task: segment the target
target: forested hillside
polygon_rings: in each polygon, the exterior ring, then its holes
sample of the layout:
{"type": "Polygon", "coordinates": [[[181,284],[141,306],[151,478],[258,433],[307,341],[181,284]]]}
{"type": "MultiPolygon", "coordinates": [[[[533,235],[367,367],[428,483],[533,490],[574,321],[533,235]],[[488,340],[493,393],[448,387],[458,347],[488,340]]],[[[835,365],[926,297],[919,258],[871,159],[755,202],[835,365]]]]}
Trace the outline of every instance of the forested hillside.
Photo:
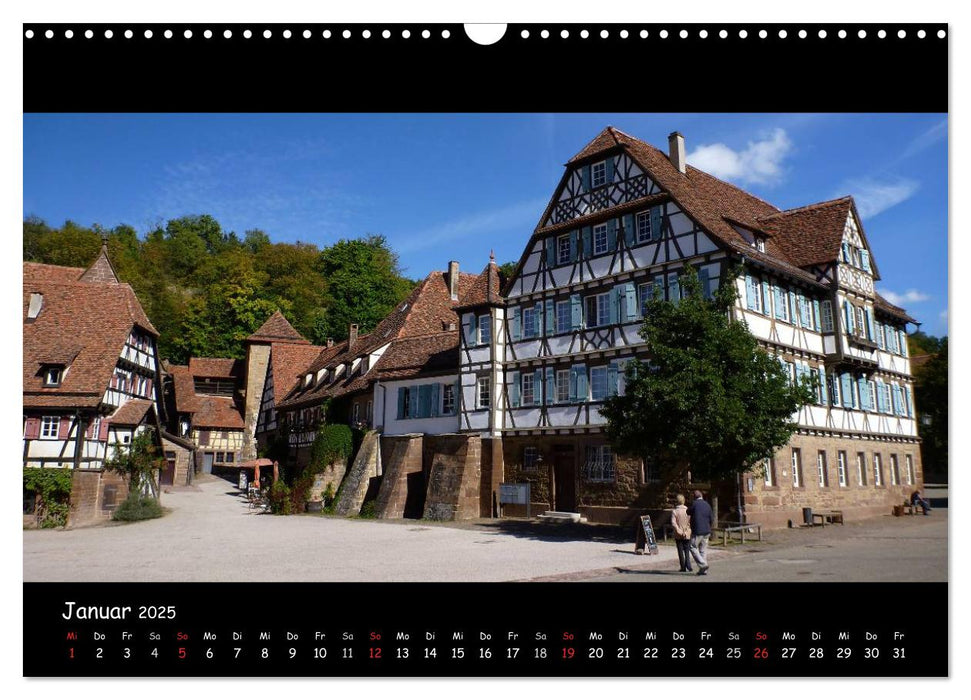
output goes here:
{"type": "Polygon", "coordinates": [[[416,284],[402,275],[397,258],[383,236],[372,235],[352,240],[342,240],[322,249],[307,243],[273,243],[264,231],[248,230],[241,238],[234,232],[226,232],[212,216],[200,215],[169,220],[140,238],[133,227],[124,224],[111,229],[81,226],[69,220],[57,229],[32,216],[23,223],[23,260],[86,268],[98,255],[103,234],[108,236],[109,256],[121,280],[132,285],[151,320],[160,332],[159,356],[181,364],[191,357],[243,357],[242,340],[259,327],[274,310],[280,309],[303,336],[320,345],[329,337],[339,340],[347,337],[349,323],[359,323],[361,334],[370,331],[416,284]]]}

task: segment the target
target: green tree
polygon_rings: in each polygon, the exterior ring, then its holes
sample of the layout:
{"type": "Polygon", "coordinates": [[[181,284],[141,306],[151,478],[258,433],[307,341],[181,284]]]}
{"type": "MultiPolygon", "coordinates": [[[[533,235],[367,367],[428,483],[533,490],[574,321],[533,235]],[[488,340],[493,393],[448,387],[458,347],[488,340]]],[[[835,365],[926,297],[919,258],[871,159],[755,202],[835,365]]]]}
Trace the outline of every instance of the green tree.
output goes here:
{"type": "Polygon", "coordinates": [[[931,356],[929,360],[914,370],[914,398],[918,419],[918,431],[922,439],[921,452],[925,481],[947,481],[948,477],[948,340],[946,336],[939,341],[939,350],[931,356]]]}
{"type": "Polygon", "coordinates": [[[327,315],[320,319],[313,333],[315,342],[321,342],[328,337],[343,339],[347,337],[349,324],[358,323],[361,333],[369,332],[412,290],[413,283],[401,275],[397,255],[391,250],[383,236],[372,235],[364,238],[349,240],[343,239],[322,251],[318,263],[318,272],[327,282],[327,315]]]}
{"type": "Polygon", "coordinates": [[[111,458],[105,460],[103,465],[105,470],[119,474],[128,483],[129,494],[139,494],[146,490],[157,498],[158,489],[155,480],[155,472],[163,467],[164,462],[155,443],[154,433],[149,429],[136,434],[128,446],[116,443],[112,446],[115,452],[111,458]]]}
{"type": "Polygon", "coordinates": [[[81,226],[68,219],[60,229],[51,229],[37,241],[38,261],[49,264],[73,267],[86,267],[94,260],[101,248],[101,239],[99,233],[92,229],[81,226]]]}
{"type": "Polygon", "coordinates": [[[41,242],[45,236],[49,235],[51,230],[43,220],[33,214],[24,219],[23,226],[23,261],[41,262],[41,242]]]}
{"type": "Polygon", "coordinates": [[[515,261],[511,261],[504,263],[498,267],[499,272],[504,280],[509,280],[512,276],[515,271],[516,267],[518,263],[515,261]]]}
{"type": "Polygon", "coordinates": [[[692,479],[706,481],[734,480],[741,472],[760,472],[763,462],[788,441],[797,426],[792,416],[815,396],[811,382],[803,377],[799,383],[791,384],[779,360],[762,350],[744,323],[730,316],[737,297],[734,285],[725,281],[709,300],[704,297],[696,272],[690,268],[680,281],[684,296],[679,302],[666,302],[658,295],[647,301],[641,333],[650,362],[632,361],[627,365],[625,394],[608,399],[601,412],[607,419],[607,437],[618,452],[656,460],[669,477],[690,469],[692,479]]]}
{"type": "Polygon", "coordinates": [[[940,351],[943,343],[947,341],[944,339],[928,335],[921,331],[917,331],[908,335],[908,352],[911,357],[928,354],[936,353],[940,351]]]}

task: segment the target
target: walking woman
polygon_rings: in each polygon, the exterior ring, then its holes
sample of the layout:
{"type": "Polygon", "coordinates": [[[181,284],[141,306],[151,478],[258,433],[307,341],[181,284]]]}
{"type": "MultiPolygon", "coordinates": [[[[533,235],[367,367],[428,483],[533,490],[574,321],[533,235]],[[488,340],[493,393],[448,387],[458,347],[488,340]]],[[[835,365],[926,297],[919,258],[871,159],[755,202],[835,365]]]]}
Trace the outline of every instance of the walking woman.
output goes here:
{"type": "Polygon", "coordinates": [[[683,494],[678,494],[676,498],[677,506],[672,510],[671,521],[674,532],[674,537],[679,559],[681,572],[692,572],[690,552],[691,536],[690,520],[685,503],[685,498],[683,494]]]}

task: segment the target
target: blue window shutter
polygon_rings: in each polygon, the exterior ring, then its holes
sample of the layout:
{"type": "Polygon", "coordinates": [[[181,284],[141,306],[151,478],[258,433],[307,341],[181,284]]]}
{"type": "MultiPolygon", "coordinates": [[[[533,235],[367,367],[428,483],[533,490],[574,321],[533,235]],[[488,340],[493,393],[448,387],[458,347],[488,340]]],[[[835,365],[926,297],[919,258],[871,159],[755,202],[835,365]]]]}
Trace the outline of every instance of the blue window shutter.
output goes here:
{"type": "Polygon", "coordinates": [[[624,239],[627,247],[631,247],[634,243],[635,239],[635,231],[633,221],[633,215],[627,214],[622,217],[622,223],[624,234],[624,239]]]}
{"type": "Polygon", "coordinates": [[[418,404],[419,392],[417,387],[411,387],[408,393],[409,405],[409,416],[413,418],[418,417],[418,404]]]}
{"type": "Polygon", "coordinates": [[[509,322],[511,341],[517,341],[521,339],[522,335],[521,310],[519,306],[516,306],[509,309],[510,317],[509,322]]]}
{"type": "Polygon", "coordinates": [[[652,294],[662,300],[664,300],[665,296],[664,289],[664,279],[663,275],[658,275],[654,277],[654,284],[652,294]]]}
{"type": "Polygon", "coordinates": [[[812,311],[809,298],[802,295],[801,301],[802,321],[803,328],[811,328],[813,324],[812,321],[812,311]]]}
{"type": "Polygon", "coordinates": [[[581,177],[582,187],[584,192],[590,191],[591,187],[591,170],[590,165],[586,165],[581,168],[581,177]]]}
{"type": "Polygon", "coordinates": [[[588,398],[588,378],[586,365],[582,364],[577,366],[577,377],[576,400],[582,402],[586,402],[588,398]]]}
{"type": "Polygon", "coordinates": [[[755,280],[751,275],[746,275],[747,308],[753,310],[758,308],[758,292],[755,280]]]}
{"type": "Polygon", "coordinates": [[[877,410],[880,412],[884,412],[885,408],[883,385],[881,381],[877,380],[875,385],[876,387],[876,398],[877,410]]]}
{"type": "Polygon", "coordinates": [[[614,162],[613,157],[608,157],[605,162],[605,166],[606,184],[612,184],[614,177],[614,162]]]}
{"type": "Polygon", "coordinates": [[[841,386],[842,404],[844,407],[848,407],[852,405],[852,399],[851,395],[852,391],[851,376],[847,373],[841,373],[841,386]]]}
{"type": "Polygon", "coordinates": [[[534,385],[534,390],[533,394],[534,398],[533,405],[538,405],[542,403],[543,377],[543,371],[542,369],[535,370],[533,375],[534,385]]]}
{"type": "Polygon", "coordinates": [[[404,417],[405,405],[405,396],[406,390],[403,386],[398,388],[397,405],[397,419],[401,421],[404,417]]]}
{"type": "Polygon", "coordinates": [[[868,309],[864,309],[864,314],[866,326],[866,332],[868,340],[874,340],[874,335],[872,317],[871,311],[868,309]]]}
{"type": "Polygon", "coordinates": [[[591,227],[588,226],[581,229],[582,246],[583,256],[586,260],[592,257],[592,242],[591,227]]]}
{"type": "Polygon", "coordinates": [[[821,329],[820,321],[821,317],[820,308],[820,303],[818,299],[813,299],[814,317],[814,329],[819,332],[821,329]]]}
{"type": "Polygon", "coordinates": [[[546,263],[548,267],[552,267],[556,265],[555,236],[547,238],[545,241],[546,251],[546,263]]]}
{"type": "Polygon", "coordinates": [[[785,301],[784,290],[778,285],[773,288],[774,296],[774,314],[776,318],[785,318],[786,314],[784,313],[785,309],[784,307],[785,301]]]}
{"type": "Polygon", "coordinates": [[[571,320],[572,330],[579,330],[582,326],[582,302],[579,294],[574,294],[570,296],[571,310],[571,320]]]}
{"type": "Polygon", "coordinates": [[[617,286],[611,288],[609,294],[609,312],[608,323],[615,324],[619,322],[618,314],[621,295],[620,293],[621,287],[617,286]]]}
{"type": "Polygon", "coordinates": [[[464,333],[465,343],[467,346],[471,346],[475,344],[476,336],[475,332],[476,318],[474,314],[463,314],[463,322],[462,322],[464,333]]]}
{"type": "Polygon", "coordinates": [[[904,356],[908,356],[908,349],[906,332],[902,329],[900,332],[900,354],[904,356]]]}
{"type": "Polygon", "coordinates": [[[626,322],[635,319],[638,313],[636,288],[633,282],[629,282],[624,285],[623,292],[624,296],[622,320],[626,322]]]}
{"type": "Polygon", "coordinates": [[[820,403],[824,405],[828,404],[827,380],[824,366],[819,366],[818,369],[819,386],[820,398],[820,403]]]}
{"type": "MultiPolygon", "coordinates": [[[[541,301],[534,306],[535,320],[535,337],[539,337],[543,335],[544,312],[543,307],[543,302],[541,301]]],[[[552,306],[553,302],[547,302],[552,306]]]]}
{"type": "Polygon", "coordinates": [[[517,371],[510,373],[509,394],[509,398],[511,407],[515,408],[520,406],[520,393],[521,389],[520,384],[520,373],[517,371]]]}
{"type": "Polygon", "coordinates": [[[610,219],[607,223],[607,240],[608,250],[613,251],[617,248],[617,219],[610,219]]]}
{"type": "Polygon", "coordinates": [[[569,233],[570,247],[570,263],[577,261],[578,251],[578,233],[575,229],[569,233]]]}
{"type": "Polygon", "coordinates": [[[575,365],[570,368],[569,391],[569,401],[572,402],[577,401],[578,393],[577,394],[578,383],[579,366],[575,365]]]}
{"type": "Polygon", "coordinates": [[[441,385],[437,383],[431,385],[430,398],[430,414],[432,417],[436,417],[440,415],[441,398],[441,385]]]}
{"type": "Polygon", "coordinates": [[[762,311],[765,315],[771,317],[772,315],[771,305],[770,286],[768,280],[762,279],[762,302],[763,306],[762,311]]]}
{"type": "Polygon", "coordinates": [[[853,333],[854,323],[853,315],[850,305],[847,301],[843,301],[843,309],[845,326],[845,332],[849,333],[853,333]]]}
{"type": "Polygon", "coordinates": [[[709,272],[708,268],[701,268],[698,272],[698,277],[701,288],[702,294],[705,299],[710,299],[712,296],[711,285],[711,281],[709,277],[709,272]]]}
{"type": "Polygon", "coordinates": [[[661,211],[660,206],[651,207],[650,216],[651,222],[650,226],[651,240],[656,241],[661,239],[661,211]]]}
{"type": "Polygon", "coordinates": [[[607,371],[607,396],[610,397],[618,395],[619,372],[618,371],[619,367],[617,361],[612,361],[608,364],[607,371]]]}
{"type": "Polygon", "coordinates": [[[538,304],[537,308],[541,318],[544,316],[541,309],[545,308],[545,334],[548,336],[555,334],[554,309],[555,303],[552,299],[548,299],[538,304]]]}
{"type": "Polygon", "coordinates": [[[849,251],[849,246],[848,242],[842,242],[842,258],[844,262],[848,262],[850,258],[849,251]]]}
{"type": "Polygon", "coordinates": [[[904,406],[905,412],[907,416],[912,417],[913,413],[911,401],[911,396],[910,391],[908,387],[903,387],[904,399],[904,406]]]}
{"type": "Polygon", "coordinates": [[[546,375],[545,388],[544,401],[546,405],[550,405],[554,403],[555,391],[554,371],[552,367],[546,367],[545,370],[546,375]]]}
{"type": "Polygon", "coordinates": [[[857,383],[860,400],[860,404],[859,408],[866,410],[869,404],[868,387],[865,377],[860,376],[857,380],[857,383]]]}
{"type": "Polygon", "coordinates": [[[431,385],[422,385],[418,387],[418,408],[417,417],[422,418],[426,418],[430,416],[431,412],[431,385]]]}
{"type": "Polygon", "coordinates": [[[864,270],[868,272],[871,272],[870,256],[868,251],[864,250],[860,250],[861,260],[861,264],[864,270]]]}

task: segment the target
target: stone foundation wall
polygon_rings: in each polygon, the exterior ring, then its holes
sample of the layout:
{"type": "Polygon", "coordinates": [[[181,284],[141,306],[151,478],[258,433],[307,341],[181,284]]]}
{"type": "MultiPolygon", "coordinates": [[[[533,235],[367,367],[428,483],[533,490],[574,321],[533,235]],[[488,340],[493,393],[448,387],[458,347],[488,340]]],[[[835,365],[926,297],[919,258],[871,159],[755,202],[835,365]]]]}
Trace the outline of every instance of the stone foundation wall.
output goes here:
{"type": "Polygon", "coordinates": [[[120,475],[100,470],[75,470],[73,476],[71,503],[68,519],[68,527],[75,527],[88,525],[109,519],[113,511],[128,495],[127,485],[120,475]]]}
{"type": "Polygon", "coordinates": [[[347,464],[345,459],[341,459],[325,467],[323,471],[315,475],[313,483],[308,493],[308,501],[322,501],[327,490],[330,486],[334,495],[336,494],[347,472],[347,464]]]}
{"type": "Polygon", "coordinates": [[[409,493],[409,484],[413,488],[417,487],[424,491],[423,464],[423,436],[419,434],[381,437],[382,468],[383,474],[377,498],[375,511],[378,518],[400,518],[405,517],[406,504],[411,500],[422,499],[423,493],[409,493]]]}
{"type": "Polygon", "coordinates": [[[371,479],[379,475],[380,465],[380,434],[371,430],[365,436],[354,460],[343,481],[335,510],[340,515],[353,515],[359,513],[367,494],[371,479]]]}
{"type": "Polygon", "coordinates": [[[428,484],[423,518],[453,521],[480,517],[480,491],[482,483],[482,441],[478,435],[454,435],[424,436],[425,454],[430,455],[428,473],[428,484]]]}

